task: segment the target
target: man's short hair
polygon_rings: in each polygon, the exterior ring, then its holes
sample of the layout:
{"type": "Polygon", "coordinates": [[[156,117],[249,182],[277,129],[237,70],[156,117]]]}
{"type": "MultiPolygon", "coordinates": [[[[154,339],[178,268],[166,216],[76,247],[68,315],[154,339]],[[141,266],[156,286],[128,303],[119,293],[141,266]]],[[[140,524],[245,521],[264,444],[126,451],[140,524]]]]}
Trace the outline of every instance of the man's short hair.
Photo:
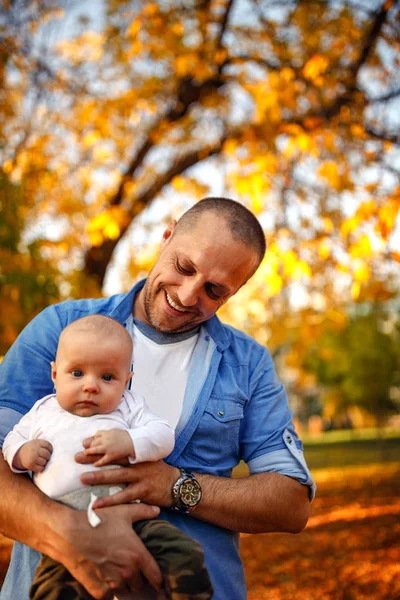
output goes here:
{"type": "Polygon", "coordinates": [[[186,212],[182,216],[178,221],[175,229],[174,234],[186,230],[196,226],[199,216],[207,212],[213,212],[219,217],[224,219],[234,239],[242,243],[247,247],[253,248],[257,252],[260,264],[264,256],[266,248],[265,236],[261,226],[254,214],[242,204],[232,199],[221,197],[207,197],[198,202],[186,212]]]}

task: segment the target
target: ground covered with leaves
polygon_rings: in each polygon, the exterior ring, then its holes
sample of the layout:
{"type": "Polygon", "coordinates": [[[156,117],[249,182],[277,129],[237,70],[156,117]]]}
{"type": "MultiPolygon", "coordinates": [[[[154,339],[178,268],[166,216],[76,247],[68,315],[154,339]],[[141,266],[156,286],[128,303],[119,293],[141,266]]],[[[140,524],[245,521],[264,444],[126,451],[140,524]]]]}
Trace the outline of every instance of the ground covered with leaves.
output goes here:
{"type": "Polygon", "coordinates": [[[248,590],[248,600],[363,600],[400,599],[400,464],[390,463],[359,466],[348,466],[335,469],[318,470],[314,472],[318,487],[318,493],[313,505],[312,516],[305,531],[298,535],[285,534],[243,535],[241,543],[241,551],[246,571],[248,590]]]}
{"type": "MultiPolygon", "coordinates": [[[[317,469],[314,473],[318,486],[318,493],[313,505],[312,516],[305,531],[298,535],[282,534],[242,535],[241,550],[245,566],[248,588],[248,600],[363,600],[398,599],[400,595],[400,463],[390,462],[322,469],[317,469]]],[[[0,536],[0,582],[4,577],[11,547],[10,541],[0,536]]]]}

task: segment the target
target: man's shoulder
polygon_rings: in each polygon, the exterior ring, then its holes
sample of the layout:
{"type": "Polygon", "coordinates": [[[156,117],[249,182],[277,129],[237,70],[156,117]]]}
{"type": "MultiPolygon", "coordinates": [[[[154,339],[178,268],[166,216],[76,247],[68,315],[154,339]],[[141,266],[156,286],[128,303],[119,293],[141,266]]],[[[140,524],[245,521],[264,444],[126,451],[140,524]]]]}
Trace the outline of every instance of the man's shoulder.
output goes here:
{"type": "Polygon", "coordinates": [[[128,316],[131,310],[131,304],[128,299],[132,292],[116,294],[109,297],[87,298],[72,300],[68,300],[55,304],[51,305],[44,310],[43,314],[53,313],[59,317],[64,327],[72,321],[91,314],[102,314],[115,317],[118,320],[122,320],[128,316]],[[117,310],[123,306],[123,310],[117,310]]]}
{"type": "Polygon", "coordinates": [[[244,357],[259,359],[263,356],[269,356],[269,353],[266,347],[262,345],[250,335],[228,324],[220,322],[229,343],[228,350],[239,356],[244,357]]]}

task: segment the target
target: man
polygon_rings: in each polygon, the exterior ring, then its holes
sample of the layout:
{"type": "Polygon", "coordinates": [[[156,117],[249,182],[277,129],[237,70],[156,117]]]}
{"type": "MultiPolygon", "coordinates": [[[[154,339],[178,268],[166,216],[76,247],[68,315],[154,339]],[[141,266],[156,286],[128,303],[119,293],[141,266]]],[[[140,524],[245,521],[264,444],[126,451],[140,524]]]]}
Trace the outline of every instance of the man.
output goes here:
{"type": "MultiPolygon", "coordinates": [[[[176,447],[165,461],[88,473],[81,477],[85,484],[129,483],[123,492],[96,502],[103,525],[91,530],[84,513],[73,511],[44,497],[29,481],[10,473],[7,465],[0,463],[0,531],[64,564],[95,598],[102,598],[117,588],[140,589],[142,575],[156,588],[162,580],[157,566],[130,528],[131,521],[155,516],[159,505],[162,515],[201,543],[214,588],[214,600],[243,600],[246,596],[242,565],[239,557],[237,532],[300,532],[307,523],[314,486],[292,424],[284,388],[277,379],[269,353],[251,338],[220,322],[215,313],[254,274],[265,253],[265,240],[260,226],[253,214],[239,203],[221,197],[201,200],[177,222],[172,222],[164,233],[158,258],[147,280],[136,285],[131,292],[106,299],[67,302],[48,307],[26,327],[2,362],[0,378],[0,422],[3,436],[37,399],[52,391],[50,369],[61,330],[72,321],[87,314],[102,313],[121,321],[134,338],[132,389],[145,397],[152,411],[175,427],[176,447]],[[241,458],[248,463],[250,476],[231,480],[231,471],[241,458]],[[128,502],[139,498],[142,503],[111,506],[115,502],[128,502]]],[[[0,599],[26,600],[31,575],[37,563],[31,550],[15,544],[11,566],[0,599]]],[[[78,462],[87,460],[82,454],[77,456],[78,462]]]]}

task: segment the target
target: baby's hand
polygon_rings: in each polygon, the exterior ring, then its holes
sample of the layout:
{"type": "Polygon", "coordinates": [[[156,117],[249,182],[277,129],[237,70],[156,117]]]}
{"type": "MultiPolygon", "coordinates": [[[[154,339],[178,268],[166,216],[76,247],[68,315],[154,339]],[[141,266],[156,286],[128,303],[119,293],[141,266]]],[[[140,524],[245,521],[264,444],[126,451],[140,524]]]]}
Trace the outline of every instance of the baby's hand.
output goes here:
{"type": "Polygon", "coordinates": [[[95,467],[103,466],[117,460],[129,457],[135,458],[135,453],[133,443],[131,437],[128,432],[120,429],[113,429],[104,431],[102,430],[96,432],[94,436],[85,441],[84,446],[85,446],[84,455],[103,455],[100,459],[93,463],[95,467]]]}
{"type": "Polygon", "coordinates": [[[53,451],[52,445],[48,441],[41,439],[37,439],[27,442],[22,446],[21,446],[15,455],[13,461],[13,467],[20,470],[27,470],[38,473],[43,471],[50,458],[53,451]]]}

